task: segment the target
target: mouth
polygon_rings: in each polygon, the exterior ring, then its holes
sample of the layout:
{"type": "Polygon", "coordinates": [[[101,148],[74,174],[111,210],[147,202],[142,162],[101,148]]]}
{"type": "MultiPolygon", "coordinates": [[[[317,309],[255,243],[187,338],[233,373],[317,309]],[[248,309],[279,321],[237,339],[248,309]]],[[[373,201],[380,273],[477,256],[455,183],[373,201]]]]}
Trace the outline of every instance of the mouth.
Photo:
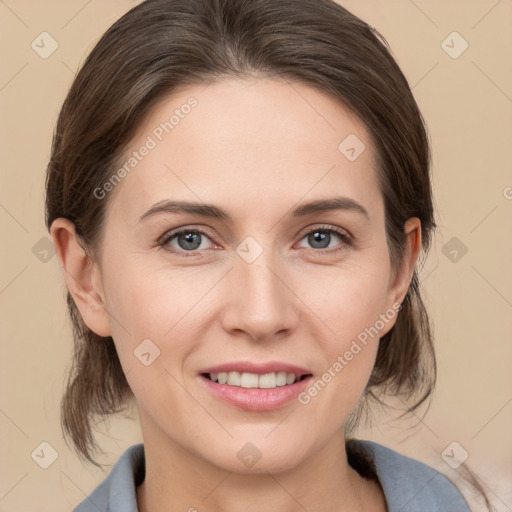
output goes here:
{"type": "Polygon", "coordinates": [[[274,372],[261,374],[246,372],[240,372],[235,371],[231,372],[219,372],[203,373],[200,375],[215,383],[229,385],[227,386],[239,387],[247,389],[273,389],[292,385],[305,379],[313,375],[309,373],[301,374],[282,372],[274,372]]]}
{"type": "MultiPolygon", "coordinates": [[[[285,371],[280,371],[263,373],[260,369],[260,373],[237,371],[211,371],[199,373],[199,377],[206,389],[213,398],[234,407],[248,411],[259,412],[269,411],[278,409],[296,400],[299,394],[304,391],[313,379],[312,373],[306,373],[296,368],[295,374],[290,367],[285,371]]],[[[233,366],[227,369],[231,370],[233,366]]]]}

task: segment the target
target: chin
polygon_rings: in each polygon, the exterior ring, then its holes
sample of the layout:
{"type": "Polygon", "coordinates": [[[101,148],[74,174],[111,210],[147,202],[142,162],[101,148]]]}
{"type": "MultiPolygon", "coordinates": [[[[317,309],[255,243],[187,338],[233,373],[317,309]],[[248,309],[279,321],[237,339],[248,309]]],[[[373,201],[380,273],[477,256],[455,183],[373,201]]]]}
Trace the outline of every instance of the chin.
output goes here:
{"type": "MultiPolygon", "coordinates": [[[[208,459],[213,464],[224,470],[240,474],[254,474],[279,473],[287,471],[299,465],[306,454],[300,453],[297,449],[297,445],[274,445],[267,440],[267,443],[245,441],[241,443],[236,443],[235,447],[226,447],[221,453],[213,454],[213,457],[208,459]]],[[[300,443],[301,448],[304,449],[304,444],[300,443]]]]}

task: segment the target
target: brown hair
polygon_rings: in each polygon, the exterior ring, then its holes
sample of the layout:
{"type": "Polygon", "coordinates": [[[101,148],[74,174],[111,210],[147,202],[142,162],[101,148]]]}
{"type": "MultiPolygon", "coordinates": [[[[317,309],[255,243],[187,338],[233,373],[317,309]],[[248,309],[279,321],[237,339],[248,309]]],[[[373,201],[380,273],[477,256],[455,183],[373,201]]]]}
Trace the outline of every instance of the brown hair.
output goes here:
{"type": "MultiPolygon", "coordinates": [[[[132,9],[108,29],[90,53],[76,77],[65,100],[57,122],[46,179],[46,223],[49,229],[54,219],[64,217],[72,221],[85,250],[92,259],[100,243],[106,201],[95,198],[94,191],[111,177],[124,150],[144,118],[159,100],[181,85],[212,82],[221,77],[258,78],[284,78],[304,83],[334,96],[354,111],[369,129],[376,152],[379,181],[384,199],[388,245],[394,269],[400,265],[404,246],[404,224],[411,216],[421,219],[422,247],[426,255],[435,225],[430,179],[430,152],[427,132],[420,112],[405,78],[391,54],[386,41],[376,30],[331,0],[147,0],[132,9]]],[[[90,449],[97,447],[92,431],[92,416],[104,416],[121,411],[132,394],[120,364],[112,338],[96,335],[85,324],[68,290],[67,301],[74,331],[74,357],[61,407],[62,430],[71,437],[78,454],[97,466],[90,449]]],[[[363,398],[375,398],[390,392],[407,400],[409,411],[413,411],[430,396],[435,382],[436,366],[429,320],[420,294],[418,275],[416,270],[394,327],[380,340],[376,362],[363,398]]],[[[360,411],[351,417],[349,432],[358,421],[360,411]]]]}

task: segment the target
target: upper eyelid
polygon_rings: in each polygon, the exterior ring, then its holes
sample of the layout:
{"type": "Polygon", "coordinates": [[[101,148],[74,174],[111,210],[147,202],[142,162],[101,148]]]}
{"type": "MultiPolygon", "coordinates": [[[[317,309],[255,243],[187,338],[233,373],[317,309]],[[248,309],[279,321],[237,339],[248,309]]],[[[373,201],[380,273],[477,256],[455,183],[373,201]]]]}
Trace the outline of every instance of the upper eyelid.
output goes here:
{"type": "Polygon", "coordinates": [[[206,235],[210,238],[212,237],[208,230],[203,227],[196,227],[192,225],[188,225],[186,226],[172,229],[167,231],[158,239],[158,243],[165,243],[171,238],[181,233],[186,232],[194,232],[196,231],[206,235]]]}
{"type": "Polygon", "coordinates": [[[324,224],[320,223],[315,226],[309,226],[304,228],[299,232],[297,236],[302,235],[304,236],[309,233],[316,230],[321,231],[323,230],[328,231],[332,231],[336,233],[341,235],[345,235],[351,239],[352,237],[351,233],[346,229],[341,227],[328,224],[324,224]]]}

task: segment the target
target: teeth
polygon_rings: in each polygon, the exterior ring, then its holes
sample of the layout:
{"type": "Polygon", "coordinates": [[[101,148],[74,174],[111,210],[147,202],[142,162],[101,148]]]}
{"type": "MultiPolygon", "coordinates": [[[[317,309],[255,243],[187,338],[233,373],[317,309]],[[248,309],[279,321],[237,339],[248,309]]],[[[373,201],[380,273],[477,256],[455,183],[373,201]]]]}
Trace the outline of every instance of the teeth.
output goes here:
{"type": "MultiPolygon", "coordinates": [[[[258,380],[259,382],[259,387],[262,388],[273,388],[277,387],[276,380],[276,374],[274,373],[268,373],[270,374],[265,374],[260,376],[258,380]]],[[[294,379],[295,381],[295,377],[294,375],[294,379]]]]}
{"type": "Polygon", "coordinates": [[[284,372],[278,372],[276,378],[276,385],[279,386],[283,386],[287,384],[287,374],[284,372]]]}
{"type": "Polygon", "coordinates": [[[240,373],[238,372],[229,372],[228,377],[227,383],[228,385],[237,386],[241,386],[241,382],[240,373]]]}
{"type": "MultiPolygon", "coordinates": [[[[241,387],[248,388],[258,388],[260,384],[259,383],[259,379],[258,375],[250,373],[242,373],[240,376],[239,384],[241,387]]],[[[228,382],[229,384],[229,379],[228,382]]]]}
{"type": "Polygon", "coordinates": [[[296,374],[283,372],[262,374],[263,375],[245,372],[220,372],[218,373],[210,373],[209,375],[211,380],[215,382],[217,381],[221,384],[226,384],[239,387],[248,388],[270,389],[281,386],[292,384],[297,380],[296,374]]]}

